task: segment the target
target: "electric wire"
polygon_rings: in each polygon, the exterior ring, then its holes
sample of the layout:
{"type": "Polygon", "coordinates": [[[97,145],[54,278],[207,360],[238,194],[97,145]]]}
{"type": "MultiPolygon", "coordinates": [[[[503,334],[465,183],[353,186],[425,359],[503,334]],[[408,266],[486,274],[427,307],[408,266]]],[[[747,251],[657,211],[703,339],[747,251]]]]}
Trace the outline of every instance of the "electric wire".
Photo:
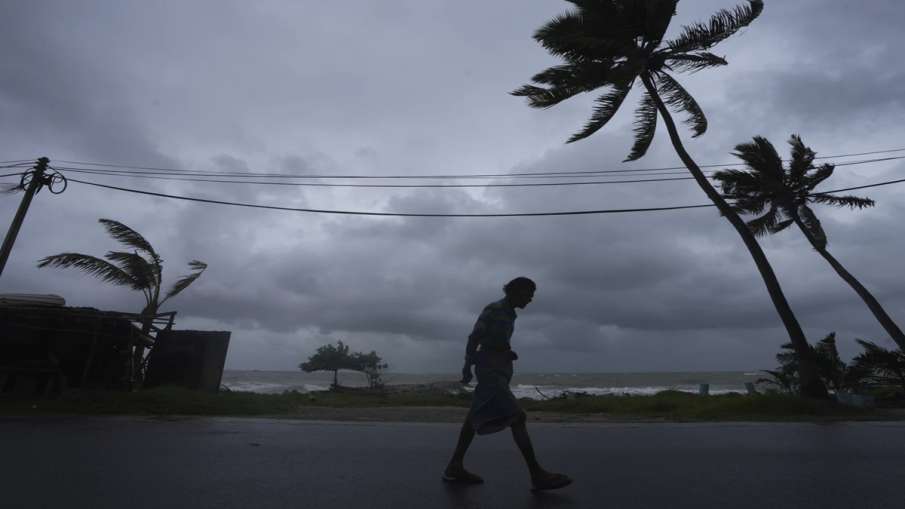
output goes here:
{"type": "MultiPolygon", "coordinates": [[[[218,200],[154,192],[97,183],[70,178],[69,181],[96,187],[152,196],[204,203],[273,210],[343,215],[395,217],[468,218],[563,216],[611,214],[678,210],[715,207],[715,204],[708,204],[662,207],[573,211],[510,213],[474,213],[470,214],[414,213],[372,212],[287,207],[218,200]]],[[[905,182],[905,179],[889,181],[854,187],[839,189],[812,194],[811,196],[832,194],[857,189],[862,189],[883,186],[905,182]]]]}
{"type": "Polygon", "coordinates": [[[570,182],[516,183],[455,184],[368,184],[289,182],[257,181],[190,178],[156,176],[98,172],[61,167],[52,167],[64,173],[70,172],[132,178],[172,181],[203,182],[218,183],[310,187],[384,188],[457,188],[532,187],[567,186],[596,185],[632,183],[659,182],[695,179],[693,177],[681,177],[635,180],[622,180],[570,182]]]}
{"type": "Polygon", "coordinates": [[[831,194],[853,190],[857,190],[882,186],[905,182],[905,179],[898,179],[896,180],[886,181],[867,185],[844,188],[836,189],[828,191],[819,192],[810,194],[811,196],[831,194]]]}
{"type": "MultiPolygon", "coordinates": [[[[90,162],[67,160],[55,160],[59,163],[87,166],[109,167],[122,169],[145,170],[154,172],[185,173],[194,174],[198,176],[234,176],[267,177],[352,179],[356,178],[369,179],[424,179],[499,178],[530,177],[553,175],[571,176],[586,175],[592,175],[604,173],[635,173],[649,171],[684,170],[685,166],[679,166],[656,168],[607,170],[536,171],[532,172],[454,174],[430,175],[304,175],[280,173],[246,172],[218,172],[214,174],[202,171],[98,162],[90,162]]],[[[905,152],[905,148],[898,148],[855,153],[830,155],[817,157],[814,160],[819,160],[899,152],[905,152]]],[[[715,168],[739,166],[745,163],[732,163],[699,165],[700,168],[715,168]]]]}
{"type": "MultiPolygon", "coordinates": [[[[379,188],[465,188],[528,187],[552,187],[594,185],[663,182],[672,181],[695,180],[692,176],[644,179],[571,182],[494,183],[472,184],[370,184],[287,182],[211,179],[188,177],[158,176],[108,170],[97,170],[53,165],[52,169],[63,172],[74,172],[78,173],[157,180],[198,182],[302,187],[379,188]]],[[[904,155],[891,157],[834,163],[825,163],[835,166],[849,166],[905,159],[904,155]]],[[[646,174],[641,176],[670,175],[688,175],[687,170],[675,173],[646,174]]],[[[705,171],[707,178],[714,178],[712,174],[707,176],[705,171]]]]}
{"type": "Polygon", "coordinates": [[[227,205],[250,208],[313,213],[343,215],[395,217],[466,218],[517,217],[560,216],[608,214],[676,210],[715,207],[711,204],[644,208],[546,212],[510,213],[486,213],[460,214],[426,213],[401,213],[356,211],[300,208],[266,205],[239,202],[235,202],[153,192],[108,185],[74,179],[68,179],[72,182],[109,189],[160,197],[213,204],[227,205]]]}

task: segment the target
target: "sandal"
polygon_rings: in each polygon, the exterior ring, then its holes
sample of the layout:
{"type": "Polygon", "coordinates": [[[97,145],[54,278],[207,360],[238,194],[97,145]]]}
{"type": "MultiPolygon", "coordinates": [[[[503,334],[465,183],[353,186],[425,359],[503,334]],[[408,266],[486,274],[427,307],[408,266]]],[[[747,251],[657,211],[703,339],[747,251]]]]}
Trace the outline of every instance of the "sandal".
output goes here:
{"type": "Polygon", "coordinates": [[[442,480],[446,482],[464,484],[480,484],[484,483],[483,478],[466,470],[463,468],[454,469],[454,468],[447,467],[442,476],[442,480]]]}
{"type": "Polygon", "coordinates": [[[532,491],[538,491],[553,490],[562,488],[572,484],[573,480],[569,477],[567,475],[555,473],[551,473],[543,477],[532,479],[532,491]]]}

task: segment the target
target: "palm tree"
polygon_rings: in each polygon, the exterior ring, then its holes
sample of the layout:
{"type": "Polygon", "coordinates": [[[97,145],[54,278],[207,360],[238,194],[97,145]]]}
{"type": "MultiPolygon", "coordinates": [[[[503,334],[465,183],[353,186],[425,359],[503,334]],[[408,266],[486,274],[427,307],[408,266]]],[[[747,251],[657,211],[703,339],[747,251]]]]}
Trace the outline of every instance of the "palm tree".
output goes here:
{"type": "MultiPolygon", "coordinates": [[[[161,306],[169,299],[179,294],[194,282],[207,269],[207,263],[193,259],[188,265],[193,270],[191,274],[181,277],[161,299],[162,275],[162,260],[148,241],[137,232],[120,222],[103,218],[98,220],[113,238],[133,251],[110,251],[104,255],[104,259],[80,253],[62,253],[42,258],[38,264],[39,268],[47,267],[76,268],[114,285],[128,286],[135,290],[141,291],[145,298],[146,304],[140,313],[142,317],[142,332],[146,334],[150,332],[153,320],[161,306]]],[[[141,366],[142,360],[143,348],[136,348],[134,355],[135,366],[141,366]]]]}
{"type": "Polygon", "coordinates": [[[636,111],[634,144],[626,161],[636,160],[645,155],[653,139],[659,117],[663,119],[675,150],[699,185],[738,232],[754,260],[801,361],[801,394],[811,397],[827,397],[826,389],[817,374],[815,360],[802,330],[781,290],[779,283],[764,253],[745,224],[716,190],[685,149],[669,108],[687,115],[687,123],[696,138],[707,130],[706,116],[696,101],[670,73],[676,71],[696,71],[728,64],[725,59],[707,50],[753,22],[762,12],[763,0],[749,0],[747,5],[719,11],[706,23],[696,23],[686,27],[676,39],[664,43],[663,39],[679,0],[567,0],[578,8],[553,19],[535,33],[534,38],[550,52],[564,59],[565,63],[547,69],[531,78],[535,85],[526,85],[514,91],[513,95],[527,97],[530,107],[548,108],[576,95],[602,88],[608,90],[597,98],[593,113],[584,128],[569,139],[569,143],[584,139],[599,130],[611,120],[637,81],[643,86],[643,97],[636,111]]]}
{"type": "Polygon", "coordinates": [[[780,232],[795,223],[814,248],[831,266],[842,279],[858,294],[900,349],[905,350],[905,335],[876,299],[827,249],[827,237],[818,219],[808,204],[813,203],[862,209],[876,204],[873,200],[851,196],[835,196],[827,194],[814,193],[814,189],[834,173],[834,165],[826,164],[816,168],[813,163],[817,153],[804,145],[799,135],[792,135],[789,141],[791,148],[791,159],[786,169],[773,145],[763,137],[755,137],[753,143],[739,144],[734,154],[745,162],[746,170],[724,170],[714,174],[713,178],[721,183],[723,194],[732,201],[735,209],[741,213],[760,215],[747,223],[753,234],[760,236],[780,232]]]}

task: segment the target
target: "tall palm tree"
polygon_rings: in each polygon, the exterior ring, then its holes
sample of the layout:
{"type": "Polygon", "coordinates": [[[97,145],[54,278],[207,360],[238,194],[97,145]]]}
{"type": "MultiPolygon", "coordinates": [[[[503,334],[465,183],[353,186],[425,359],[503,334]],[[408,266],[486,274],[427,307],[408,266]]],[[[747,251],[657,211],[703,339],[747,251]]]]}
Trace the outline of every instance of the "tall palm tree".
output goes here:
{"type": "Polygon", "coordinates": [[[834,165],[826,164],[816,168],[813,164],[816,153],[804,144],[799,135],[792,135],[789,141],[791,148],[791,160],[786,168],[773,145],[765,138],[755,137],[753,143],[739,144],[734,154],[745,162],[746,170],[723,170],[714,174],[713,178],[721,183],[724,196],[732,202],[735,209],[742,213],[760,216],[747,222],[753,234],[760,236],[780,232],[792,225],[796,225],[814,248],[861,298],[892,339],[905,351],[905,335],[876,299],[827,249],[827,237],[818,219],[808,204],[813,203],[861,209],[874,206],[875,202],[871,199],[852,196],[837,196],[813,192],[815,188],[834,173],[834,165]]]}
{"type": "Polygon", "coordinates": [[[707,130],[706,117],[697,102],[670,74],[676,71],[696,71],[728,64],[725,59],[707,51],[752,22],[762,13],[763,0],[751,0],[745,5],[719,11],[706,23],[696,23],[686,27],[676,39],[664,43],[663,39],[679,0],[567,0],[578,8],[554,18],[535,33],[534,38],[553,54],[564,59],[565,63],[545,70],[531,78],[535,85],[526,85],[514,91],[513,95],[527,97],[530,107],[548,108],[578,94],[603,88],[607,91],[599,96],[590,119],[584,127],[569,139],[569,143],[584,139],[599,130],[611,120],[638,80],[643,88],[643,97],[636,111],[634,144],[626,161],[636,160],[645,155],[653,139],[658,119],[662,118],[676,152],[699,185],[738,232],[754,260],[801,362],[801,394],[811,397],[827,397],[826,388],[818,377],[814,356],[765,255],[746,225],[713,187],[685,149],[669,109],[688,115],[686,122],[696,138],[707,130]]]}
{"type": "MultiPolygon", "coordinates": [[[[162,275],[162,259],[147,240],[136,231],[117,221],[102,218],[98,220],[113,238],[133,251],[108,251],[103,259],[84,254],[67,252],[45,257],[39,261],[38,267],[76,268],[114,285],[127,286],[142,292],[145,298],[146,304],[140,313],[142,317],[142,332],[146,334],[150,332],[153,320],[161,306],[169,299],[179,294],[194,282],[207,269],[207,264],[201,261],[193,260],[188,264],[193,272],[180,278],[161,299],[162,275]]],[[[133,361],[135,366],[142,366],[143,348],[136,348],[133,361]]]]}

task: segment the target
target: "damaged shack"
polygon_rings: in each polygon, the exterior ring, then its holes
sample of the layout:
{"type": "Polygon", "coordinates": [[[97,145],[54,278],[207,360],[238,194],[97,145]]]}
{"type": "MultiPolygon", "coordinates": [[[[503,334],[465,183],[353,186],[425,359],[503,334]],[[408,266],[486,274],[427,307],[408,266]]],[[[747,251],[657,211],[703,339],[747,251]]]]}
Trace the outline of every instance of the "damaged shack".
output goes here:
{"type": "Polygon", "coordinates": [[[218,390],[228,347],[230,332],[196,331],[175,331],[173,327],[176,311],[158,314],[145,323],[142,315],[80,307],[62,306],[62,298],[50,296],[0,296],[0,394],[52,396],[68,389],[97,389],[128,390],[159,385],[178,385],[194,389],[218,390]]]}

